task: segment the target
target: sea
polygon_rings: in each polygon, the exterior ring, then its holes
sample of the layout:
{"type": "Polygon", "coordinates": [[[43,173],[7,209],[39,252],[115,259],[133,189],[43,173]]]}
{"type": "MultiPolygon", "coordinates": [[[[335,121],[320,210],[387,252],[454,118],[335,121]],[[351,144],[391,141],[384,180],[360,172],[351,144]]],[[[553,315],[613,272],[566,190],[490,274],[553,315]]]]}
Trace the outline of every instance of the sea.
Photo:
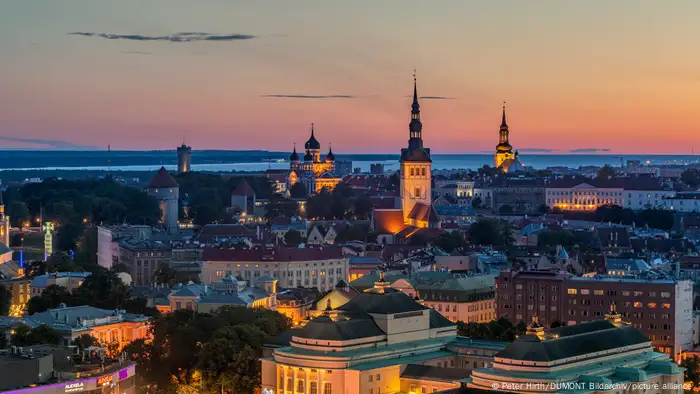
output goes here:
{"type": "MultiPolygon", "coordinates": [[[[162,166],[170,170],[177,169],[177,157],[175,151],[13,151],[0,152],[0,171],[15,170],[80,170],[103,171],[147,171],[156,170],[162,166]]],[[[629,160],[639,160],[646,165],[688,165],[700,163],[700,157],[693,155],[658,155],[650,154],[624,155],[602,154],[530,154],[522,153],[519,158],[524,165],[537,169],[545,169],[551,167],[561,167],[578,168],[582,166],[602,166],[606,164],[619,167],[629,160]]],[[[288,152],[249,151],[222,151],[214,150],[200,151],[192,150],[192,170],[197,171],[222,172],[260,172],[270,169],[289,169],[288,152]]],[[[433,170],[468,169],[476,169],[493,163],[493,156],[489,154],[433,154],[433,170]]],[[[398,170],[398,155],[366,154],[353,154],[351,155],[336,155],[337,160],[352,161],[352,168],[358,168],[362,171],[369,171],[371,164],[383,164],[386,171],[398,170]]]]}

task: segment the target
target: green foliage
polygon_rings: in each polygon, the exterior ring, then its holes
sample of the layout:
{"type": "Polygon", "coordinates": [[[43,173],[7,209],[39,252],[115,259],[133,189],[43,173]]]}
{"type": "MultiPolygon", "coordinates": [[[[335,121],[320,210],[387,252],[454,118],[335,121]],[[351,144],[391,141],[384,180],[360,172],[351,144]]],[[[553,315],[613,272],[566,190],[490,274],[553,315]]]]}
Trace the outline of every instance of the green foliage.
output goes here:
{"type": "Polygon", "coordinates": [[[463,234],[457,230],[453,232],[443,232],[435,239],[434,244],[444,250],[444,251],[449,253],[461,247],[465,246],[465,239],[463,234]]]}
{"type": "Polygon", "coordinates": [[[367,195],[358,192],[344,183],[339,183],[332,191],[324,190],[307,199],[306,212],[306,217],[317,219],[325,219],[330,220],[334,219],[365,220],[369,218],[372,209],[372,205],[367,195]]]}
{"type": "MultiPolygon", "coordinates": [[[[11,293],[9,289],[3,285],[0,285],[0,315],[8,315],[10,310],[11,302],[11,293]]],[[[0,333],[0,335],[1,336],[4,334],[0,333]]]]}
{"type": "Polygon", "coordinates": [[[475,339],[500,340],[513,342],[516,338],[516,336],[523,335],[526,330],[526,326],[522,321],[515,325],[514,325],[506,318],[500,318],[500,319],[492,321],[488,323],[471,323],[458,322],[458,334],[475,339]]]}
{"type": "Polygon", "coordinates": [[[41,325],[33,329],[26,325],[23,324],[16,327],[15,332],[12,336],[11,343],[14,346],[28,346],[40,344],[59,344],[61,340],[60,334],[53,328],[47,325],[41,325]]]}
{"type": "Polygon", "coordinates": [[[482,204],[482,200],[480,197],[476,197],[472,199],[472,207],[476,209],[481,208],[482,204]]]}
{"type": "Polygon", "coordinates": [[[289,230],[284,236],[284,243],[289,246],[297,246],[300,244],[305,242],[305,241],[303,237],[299,231],[293,230],[289,230]]]}
{"type": "Polygon", "coordinates": [[[64,303],[67,305],[74,305],[72,294],[64,287],[54,284],[46,287],[41,295],[30,298],[27,304],[28,314],[33,314],[43,312],[49,309],[56,308],[59,304],[64,303]]]}
{"type": "Polygon", "coordinates": [[[472,244],[481,245],[508,246],[514,244],[514,239],[510,224],[506,222],[494,219],[486,218],[481,218],[471,225],[466,236],[472,244]]]}
{"type": "Polygon", "coordinates": [[[652,228],[667,230],[671,229],[674,223],[673,212],[665,210],[655,209],[647,209],[640,211],[635,211],[628,208],[623,208],[616,205],[604,205],[595,210],[595,220],[603,222],[621,223],[627,225],[635,224],[638,226],[648,226],[652,228]]]}
{"type": "Polygon", "coordinates": [[[682,361],[681,366],[686,369],[685,374],[685,381],[691,383],[693,389],[700,387],[700,358],[695,355],[691,357],[687,357],[682,361]]]}
{"type": "Polygon", "coordinates": [[[273,219],[280,217],[285,217],[289,218],[298,215],[298,206],[296,202],[292,200],[288,199],[283,196],[279,194],[274,194],[270,199],[266,206],[266,211],[265,216],[268,220],[273,219]]]}
{"type": "Polygon", "coordinates": [[[20,228],[23,228],[25,223],[31,219],[28,207],[26,203],[18,200],[13,200],[15,201],[10,202],[6,208],[6,214],[10,216],[11,224],[20,228]]]}
{"type": "Polygon", "coordinates": [[[508,215],[513,213],[513,207],[507,204],[503,204],[499,209],[499,213],[503,215],[508,215]]]}
{"type": "Polygon", "coordinates": [[[604,179],[610,179],[616,176],[616,170],[611,166],[607,164],[604,165],[604,166],[599,169],[596,175],[597,178],[604,179]]]}
{"type": "Polygon", "coordinates": [[[72,345],[77,346],[81,351],[92,346],[98,346],[99,342],[96,338],[89,334],[83,334],[76,338],[72,341],[72,345]]]}
{"type": "Polygon", "coordinates": [[[377,238],[377,234],[371,231],[370,226],[366,224],[356,224],[351,226],[350,226],[342,231],[336,236],[335,241],[336,244],[340,244],[345,243],[350,241],[375,242],[377,238]]]}
{"type": "Polygon", "coordinates": [[[306,187],[300,182],[298,182],[291,186],[289,193],[291,198],[307,198],[307,192],[306,187]]]}
{"type": "Polygon", "coordinates": [[[683,171],[680,178],[682,182],[694,189],[700,187],[700,169],[690,168],[683,171]]]}
{"type": "Polygon", "coordinates": [[[179,310],[167,315],[156,318],[153,323],[153,340],[151,344],[141,340],[133,342],[123,350],[128,358],[138,363],[137,375],[143,377],[142,385],[157,384],[159,388],[168,392],[174,391],[177,386],[200,387],[199,392],[251,392],[260,385],[260,365],[258,361],[262,354],[263,341],[268,337],[278,335],[291,327],[291,321],[279,313],[263,309],[258,310],[236,307],[223,307],[211,315],[185,310],[179,310]],[[201,381],[196,380],[201,375],[201,381]]]}
{"type": "Polygon", "coordinates": [[[547,231],[540,232],[537,239],[539,248],[540,247],[561,245],[565,247],[573,246],[576,242],[576,237],[571,231],[567,230],[545,230],[547,231]]]}

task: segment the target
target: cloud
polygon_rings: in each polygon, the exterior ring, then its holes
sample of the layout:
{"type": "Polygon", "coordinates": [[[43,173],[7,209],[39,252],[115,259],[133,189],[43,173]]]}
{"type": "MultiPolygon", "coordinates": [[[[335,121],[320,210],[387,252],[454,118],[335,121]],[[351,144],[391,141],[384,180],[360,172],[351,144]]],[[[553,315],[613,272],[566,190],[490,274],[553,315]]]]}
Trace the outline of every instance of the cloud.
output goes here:
{"type": "Polygon", "coordinates": [[[269,95],[263,95],[260,97],[273,98],[278,98],[301,99],[350,99],[357,98],[356,96],[348,95],[311,95],[295,94],[291,95],[283,94],[273,94],[269,95]]]}
{"type": "Polygon", "coordinates": [[[48,146],[49,147],[59,149],[97,149],[93,146],[87,146],[75,144],[67,141],[61,140],[41,139],[0,136],[0,141],[16,142],[32,144],[48,146]]]}
{"type": "MultiPolygon", "coordinates": [[[[419,99],[428,100],[455,100],[456,98],[457,97],[439,96],[419,96],[419,99]]],[[[414,97],[411,95],[407,95],[403,97],[414,97]]]]}
{"type": "Polygon", "coordinates": [[[580,148],[576,149],[572,149],[568,151],[571,153],[591,153],[606,152],[610,152],[610,148],[580,148]]]}
{"type": "Polygon", "coordinates": [[[181,32],[166,36],[154,36],[134,34],[115,34],[88,32],[71,32],[67,35],[73,35],[89,37],[94,37],[113,40],[152,41],[166,41],[180,43],[198,41],[227,41],[246,40],[256,38],[256,36],[247,34],[234,34],[220,35],[198,32],[181,32]]]}
{"type": "Polygon", "coordinates": [[[519,149],[519,152],[538,153],[550,153],[559,151],[557,149],[547,148],[522,148],[524,149],[519,149]]]}

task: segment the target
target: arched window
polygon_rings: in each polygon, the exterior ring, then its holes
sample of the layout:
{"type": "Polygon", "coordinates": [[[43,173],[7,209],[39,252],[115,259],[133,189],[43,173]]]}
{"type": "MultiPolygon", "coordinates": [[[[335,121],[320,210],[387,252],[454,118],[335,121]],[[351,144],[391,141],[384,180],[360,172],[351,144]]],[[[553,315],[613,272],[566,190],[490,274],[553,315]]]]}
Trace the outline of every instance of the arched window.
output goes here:
{"type": "Polygon", "coordinates": [[[421,173],[422,176],[426,176],[426,168],[422,168],[421,173]]]}
{"type": "Polygon", "coordinates": [[[412,166],[410,169],[410,175],[413,176],[415,175],[414,169],[412,166]]]}

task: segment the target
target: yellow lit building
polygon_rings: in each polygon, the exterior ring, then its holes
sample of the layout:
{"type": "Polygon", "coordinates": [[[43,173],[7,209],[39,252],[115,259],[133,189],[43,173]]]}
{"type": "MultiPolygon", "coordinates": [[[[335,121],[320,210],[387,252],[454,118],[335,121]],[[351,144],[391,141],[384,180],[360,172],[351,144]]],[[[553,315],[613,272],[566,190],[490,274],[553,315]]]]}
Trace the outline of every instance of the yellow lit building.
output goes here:
{"type": "Polygon", "coordinates": [[[513,149],[509,142],[509,129],[506,120],[505,102],[504,104],[502,114],[502,122],[499,131],[499,143],[496,148],[496,152],[494,154],[494,166],[500,169],[504,172],[513,172],[522,171],[524,167],[518,158],[518,151],[513,152],[513,149]]]}
{"type": "Polygon", "coordinates": [[[468,378],[472,369],[490,365],[493,356],[507,345],[502,342],[470,340],[456,335],[456,326],[433,310],[422,305],[400,291],[389,288],[389,284],[381,279],[375,285],[338,308],[327,307],[322,315],[313,319],[303,327],[284,334],[290,338],[287,346],[277,344],[270,357],[262,358],[262,393],[277,394],[374,394],[403,392],[428,393],[457,388],[468,378]]]}
{"type": "Polygon", "coordinates": [[[305,144],[305,154],[303,158],[303,162],[300,162],[300,158],[295,146],[290,158],[290,172],[288,178],[288,191],[296,183],[300,182],[306,187],[308,194],[319,193],[322,189],[333,190],[337,184],[341,181],[341,178],[335,175],[335,156],[330,147],[328,153],[325,158],[322,158],[320,152],[320,144],[315,137],[314,123],[311,126],[311,135],[309,139],[305,144]]]}

